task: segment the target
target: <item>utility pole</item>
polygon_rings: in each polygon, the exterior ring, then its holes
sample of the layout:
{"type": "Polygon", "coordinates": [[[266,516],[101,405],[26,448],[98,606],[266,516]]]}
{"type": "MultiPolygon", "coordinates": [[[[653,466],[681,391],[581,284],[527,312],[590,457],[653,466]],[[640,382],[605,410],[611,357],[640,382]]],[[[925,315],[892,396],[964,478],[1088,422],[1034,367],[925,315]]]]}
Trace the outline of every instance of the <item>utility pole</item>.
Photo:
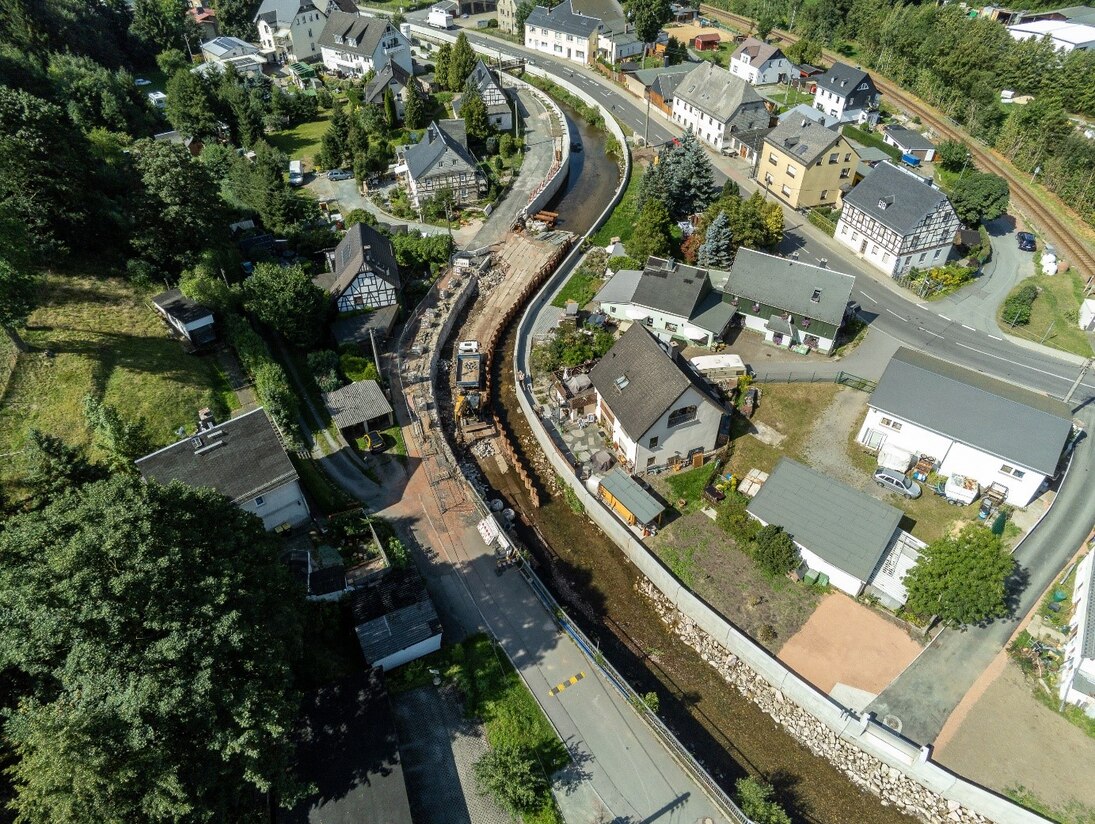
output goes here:
{"type": "Polygon", "coordinates": [[[1079,373],[1066,394],[1064,398],[1064,403],[1069,403],[1078,387],[1092,365],[1093,359],[1088,357],[1081,366],[1079,373]]]}
{"type": "Polygon", "coordinates": [[[643,142],[644,147],[649,146],[648,136],[650,117],[650,92],[648,88],[645,95],[646,97],[646,109],[643,142]]]}

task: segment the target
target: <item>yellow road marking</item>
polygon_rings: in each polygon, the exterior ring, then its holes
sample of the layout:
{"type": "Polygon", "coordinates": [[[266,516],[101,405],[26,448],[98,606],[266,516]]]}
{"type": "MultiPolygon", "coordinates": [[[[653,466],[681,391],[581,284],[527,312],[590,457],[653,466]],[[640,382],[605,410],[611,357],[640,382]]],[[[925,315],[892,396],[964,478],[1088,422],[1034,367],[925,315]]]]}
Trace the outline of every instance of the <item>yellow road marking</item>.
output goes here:
{"type": "Polygon", "coordinates": [[[580,672],[565,681],[560,683],[550,690],[549,691],[549,697],[554,697],[569,687],[577,683],[585,677],[585,672],[580,672]]]}

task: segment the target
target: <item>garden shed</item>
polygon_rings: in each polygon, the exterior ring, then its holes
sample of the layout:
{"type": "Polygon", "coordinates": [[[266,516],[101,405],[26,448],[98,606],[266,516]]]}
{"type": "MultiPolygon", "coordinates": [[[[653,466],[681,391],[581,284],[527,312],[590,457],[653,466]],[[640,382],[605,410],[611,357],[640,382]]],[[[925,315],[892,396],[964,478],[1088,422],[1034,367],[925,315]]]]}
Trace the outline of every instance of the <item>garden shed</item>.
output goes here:
{"type": "Polygon", "coordinates": [[[601,480],[598,492],[600,498],[628,525],[646,527],[652,525],[659,524],[665,507],[662,503],[619,467],[616,467],[601,480]]]}

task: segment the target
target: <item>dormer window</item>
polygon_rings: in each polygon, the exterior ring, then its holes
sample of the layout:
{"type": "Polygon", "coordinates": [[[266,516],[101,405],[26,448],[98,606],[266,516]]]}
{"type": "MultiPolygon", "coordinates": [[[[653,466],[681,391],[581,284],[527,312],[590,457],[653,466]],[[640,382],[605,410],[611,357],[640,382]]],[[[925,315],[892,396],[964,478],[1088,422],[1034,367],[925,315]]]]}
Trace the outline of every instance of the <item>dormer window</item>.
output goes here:
{"type": "Polygon", "coordinates": [[[629,384],[629,380],[626,375],[621,375],[615,379],[614,383],[618,391],[622,392],[629,384]]]}
{"type": "Polygon", "coordinates": [[[884,210],[893,203],[893,197],[884,197],[879,199],[878,204],[879,209],[884,210]]]}
{"type": "Polygon", "coordinates": [[[822,289],[814,289],[811,298],[811,302],[817,303],[820,302],[821,295],[822,289]]]}

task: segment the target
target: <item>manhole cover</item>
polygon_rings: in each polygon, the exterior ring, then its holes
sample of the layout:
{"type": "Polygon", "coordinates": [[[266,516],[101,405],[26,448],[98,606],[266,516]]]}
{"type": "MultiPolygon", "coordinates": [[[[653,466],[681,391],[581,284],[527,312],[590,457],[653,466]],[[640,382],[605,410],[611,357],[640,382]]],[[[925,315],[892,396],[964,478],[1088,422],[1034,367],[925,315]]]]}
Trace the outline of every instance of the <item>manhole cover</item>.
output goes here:
{"type": "Polygon", "coordinates": [[[882,719],[882,723],[888,727],[899,733],[902,731],[902,722],[898,717],[891,714],[887,714],[882,719]]]}

